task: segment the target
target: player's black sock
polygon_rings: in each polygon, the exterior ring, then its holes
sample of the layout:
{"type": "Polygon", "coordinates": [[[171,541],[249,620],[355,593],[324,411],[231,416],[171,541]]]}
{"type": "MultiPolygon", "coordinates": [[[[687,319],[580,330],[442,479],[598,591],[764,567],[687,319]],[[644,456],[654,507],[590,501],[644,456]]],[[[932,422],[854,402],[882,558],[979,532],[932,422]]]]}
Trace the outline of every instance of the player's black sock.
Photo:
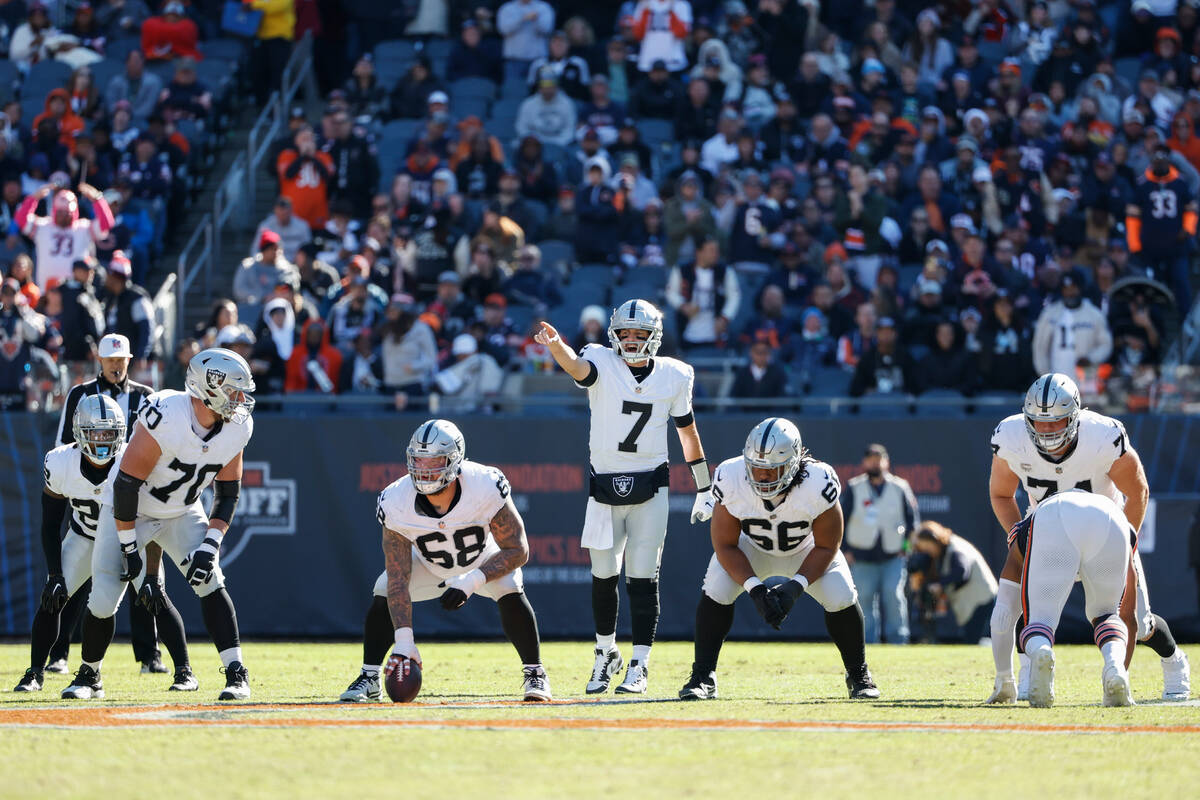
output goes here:
{"type": "Polygon", "coordinates": [[[219,653],[231,648],[240,647],[240,642],[235,610],[231,599],[226,590],[222,588],[200,599],[203,620],[214,645],[219,653]]]}
{"type": "Polygon", "coordinates": [[[848,672],[860,667],[865,663],[864,617],[861,608],[857,602],[846,608],[835,612],[824,612],[826,627],[842,658],[844,666],[848,672]]]}
{"type": "Polygon", "coordinates": [[[620,576],[613,576],[609,578],[599,578],[592,576],[592,608],[596,633],[603,636],[615,634],[619,605],[618,582],[620,576]]]}
{"type": "Polygon", "coordinates": [[[47,656],[59,635],[60,615],[47,613],[39,606],[34,617],[31,634],[31,647],[30,666],[37,671],[42,671],[47,663],[47,656]]]}
{"type": "Polygon", "coordinates": [[[135,602],[136,597],[131,599],[129,605],[130,633],[131,643],[135,658],[138,662],[147,663],[161,656],[158,646],[158,635],[154,616],[135,602]]]}
{"type": "Polygon", "coordinates": [[[1024,654],[1024,649],[1021,634],[1025,625],[1025,619],[1023,614],[1018,617],[1018,618],[1015,628],[1015,640],[1016,648],[1018,653],[1024,654]]]}
{"type": "Polygon", "coordinates": [[[185,629],[181,616],[164,590],[163,594],[165,602],[164,608],[154,618],[157,623],[157,630],[158,636],[170,655],[175,669],[190,665],[185,629]]]}
{"type": "Polygon", "coordinates": [[[1165,619],[1157,614],[1152,614],[1155,628],[1152,635],[1140,643],[1150,646],[1161,658],[1169,658],[1173,656],[1177,649],[1176,641],[1165,619]]]}
{"type": "Polygon", "coordinates": [[[721,604],[702,593],[696,612],[693,668],[702,672],[715,672],[721,647],[732,626],[734,619],[734,605],[721,604]]]}
{"type": "Polygon", "coordinates": [[[654,642],[660,612],[658,580],[635,578],[626,580],[629,597],[632,634],[632,645],[650,647],[654,642]]]}
{"type": "Polygon", "coordinates": [[[115,628],[115,616],[100,618],[95,617],[88,609],[84,615],[82,626],[81,658],[83,662],[94,663],[102,661],[108,647],[111,643],[115,628]]]}
{"type": "Polygon", "coordinates": [[[70,599],[59,615],[59,633],[50,650],[48,658],[49,662],[68,659],[70,642],[79,627],[89,596],[91,583],[90,578],[70,599]]]}
{"type": "Polygon", "coordinates": [[[363,648],[363,664],[372,664],[379,665],[385,659],[394,642],[394,629],[386,597],[373,596],[373,601],[367,612],[364,623],[363,648]]]}
{"type": "Polygon", "coordinates": [[[541,664],[540,639],[535,614],[524,593],[516,592],[501,597],[497,602],[502,628],[506,636],[515,647],[523,665],[541,664]]]}

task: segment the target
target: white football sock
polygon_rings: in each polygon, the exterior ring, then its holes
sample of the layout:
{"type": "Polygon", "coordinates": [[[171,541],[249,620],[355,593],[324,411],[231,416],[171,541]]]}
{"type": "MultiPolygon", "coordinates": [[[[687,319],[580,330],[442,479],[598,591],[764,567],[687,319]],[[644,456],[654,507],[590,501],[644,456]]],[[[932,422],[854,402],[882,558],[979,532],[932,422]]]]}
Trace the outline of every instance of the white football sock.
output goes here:
{"type": "Polygon", "coordinates": [[[632,660],[637,662],[644,667],[647,665],[650,652],[652,646],[636,645],[633,648],[632,660]]]}
{"type": "Polygon", "coordinates": [[[612,634],[604,635],[596,634],[596,648],[607,652],[615,647],[615,632],[612,634]]]}
{"type": "Polygon", "coordinates": [[[1027,661],[1037,654],[1041,651],[1052,651],[1052,646],[1050,640],[1044,636],[1039,634],[1033,634],[1026,642],[1025,649],[1026,651],[1025,655],[1027,661]]]}
{"type": "Polygon", "coordinates": [[[1118,638],[1114,638],[1108,640],[1099,648],[1104,660],[1105,667],[1116,666],[1124,670],[1124,664],[1126,653],[1126,643],[1118,638]]]}
{"type": "Polygon", "coordinates": [[[242,656],[240,646],[220,651],[219,656],[224,667],[228,668],[233,662],[242,662],[242,656]]]}
{"type": "Polygon", "coordinates": [[[991,618],[991,645],[997,677],[1002,679],[1013,676],[1012,654],[1015,646],[1015,627],[1020,605],[1020,584],[1006,579],[1000,579],[996,599],[991,618]]]}

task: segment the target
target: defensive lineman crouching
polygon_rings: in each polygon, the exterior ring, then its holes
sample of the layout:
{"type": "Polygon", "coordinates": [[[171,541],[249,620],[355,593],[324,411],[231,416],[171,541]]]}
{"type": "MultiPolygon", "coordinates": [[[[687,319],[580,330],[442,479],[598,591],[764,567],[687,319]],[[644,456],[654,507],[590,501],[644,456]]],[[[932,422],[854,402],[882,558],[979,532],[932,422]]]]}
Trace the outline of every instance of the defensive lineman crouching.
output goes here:
{"type": "Polygon", "coordinates": [[[839,550],[843,533],[843,519],[838,499],[840,484],[833,468],[808,456],[797,427],[785,418],[768,418],[754,427],[747,439],[742,456],[727,460],[716,469],[712,491],[716,502],[710,529],[715,553],[710,562],[696,614],[695,655],[691,676],[678,695],[683,700],[713,699],[717,696],[715,672],[720,649],[733,623],[735,599],[746,590],[761,617],[778,630],[799,596],[807,592],[824,607],[826,626],[841,655],[846,672],[846,685],[851,699],[880,697],[866,664],[863,616],[849,568],[839,550]],[[761,579],[788,575],[789,581],[768,590],[761,579]]]}

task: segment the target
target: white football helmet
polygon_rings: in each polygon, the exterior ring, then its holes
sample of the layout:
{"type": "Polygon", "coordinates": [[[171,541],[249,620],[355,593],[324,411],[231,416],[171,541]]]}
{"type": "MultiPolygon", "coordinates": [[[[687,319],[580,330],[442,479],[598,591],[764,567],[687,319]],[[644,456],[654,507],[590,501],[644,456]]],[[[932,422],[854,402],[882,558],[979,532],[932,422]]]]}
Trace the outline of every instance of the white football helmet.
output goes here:
{"type": "Polygon", "coordinates": [[[72,430],[75,440],[88,459],[96,464],[104,464],[115,458],[125,444],[126,424],[124,414],[117,402],[107,395],[99,394],[89,394],[82,398],[77,406],[73,417],[72,430]]]}
{"type": "Polygon", "coordinates": [[[250,394],[256,387],[249,365],[240,355],[223,348],[210,348],[197,354],[190,360],[185,380],[185,387],[188,394],[196,398],[225,421],[241,424],[248,420],[256,402],[250,394]]]}
{"type": "Polygon", "coordinates": [[[1078,387],[1070,377],[1061,373],[1047,373],[1037,379],[1027,392],[1023,407],[1026,427],[1028,434],[1039,451],[1048,455],[1060,450],[1064,445],[1074,441],[1078,430],[1078,420],[1081,403],[1078,387]],[[1067,423],[1062,429],[1047,433],[1037,432],[1034,422],[1054,422],[1067,419],[1067,423]]]}
{"type": "Polygon", "coordinates": [[[757,424],[748,435],[743,451],[743,456],[747,479],[754,493],[761,498],[768,499],[776,496],[790,486],[801,466],[803,454],[803,446],[800,431],[794,423],[784,418],[771,417],[757,424]],[[758,480],[754,474],[753,469],[774,470],[774,477],[766,481],[758,480]]]}
{"type": "Polygon", "coordinates": [[[614,351],[627,362],[633,363],[643,361],[654,356],[661,345],[663,334],[663,319],[661,311],[648,301],[635,299],[624,303],[613,311],[608,330],[609,339],[614,351]],[[644,330],[650,333],[645,341],[631,342],[621,342],[617,332],[626,329],[644,330]]]}
{"type": "Polygon", "coordinates": [[[407,468],[415,489],[421,494],[434,494],[452,483],[461,472],[461,465],[465,458],[465,439],[457,426],[447,420],[433,419],[421,424],[411,438],[406,451],[407,468]],[[440,464],[417,466],[417,459],[440,459],[440,464]]]}

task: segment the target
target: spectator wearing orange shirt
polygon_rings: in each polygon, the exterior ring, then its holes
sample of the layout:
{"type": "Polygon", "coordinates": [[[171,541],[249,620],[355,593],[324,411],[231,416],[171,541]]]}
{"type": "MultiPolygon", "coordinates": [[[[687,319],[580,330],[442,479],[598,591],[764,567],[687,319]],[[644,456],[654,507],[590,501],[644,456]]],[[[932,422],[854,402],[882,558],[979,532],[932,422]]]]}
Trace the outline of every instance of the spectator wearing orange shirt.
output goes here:
{"type": "Polygon", "coordinates": [[[294,348],[286,364],[285,393],[310,391],[337,394],[343,359],[342,354],[330,343],[329,330],[321,319],[310,319],[304,326],[300,341],[294,348]]]}
{"type": "Polygon", "coordinates": [[[47,96],[45,103],[45,110],[35,118],[33,125],[35,139],[40,125],[47,120],[51,120],[56,124],[59,135],[59,142],[67,148],[69,152],[74,153],[75,141],[75,135],[85,129],[85,121],[70,108],[70,96],[67,89],[53,89],[47,96]]]}
{"type": "Polygon", "coordinates": [[[294,213],[314,228],[323,227],[329,215],[328,188],[334,173],[334,163],[330,154],[317,150],[315,134],[310,127],[303,127],[294,136],[294,147],[287,148],[279,155],[276,166],[281,186],[281,194],[291,200],[294,213]]]}
{"type": "Polygon", "coordinates": [[[1171,131],[1171,138],[1167,141],[1170,149],[1183,155],[1193,167],[1200,169],[1200,140],[1197,136],[1193,121],[1186,113],[1180,112],[1173,119],[1171,131]]]}
{"type": "Polygon", "coordinates": [[[185,16],[184,4],[176,0],[170,0],[163,5],[161,15],[148,18],[142,25],[141,34],[142,49],[147,60],[162,61],[185,57],[190,57],[198,61],[203,59],[203,55],[198,49],[198,29],[195,22],[185,16]]]}

